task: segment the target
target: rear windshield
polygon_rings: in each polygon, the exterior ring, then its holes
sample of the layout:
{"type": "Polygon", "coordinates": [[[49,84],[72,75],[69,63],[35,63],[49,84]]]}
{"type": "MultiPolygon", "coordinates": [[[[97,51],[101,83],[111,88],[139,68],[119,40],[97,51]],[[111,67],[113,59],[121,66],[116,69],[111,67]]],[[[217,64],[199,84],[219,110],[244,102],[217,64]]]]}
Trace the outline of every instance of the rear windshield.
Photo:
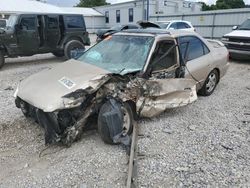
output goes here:
{"type": "Polygon", "coordinates": [[[84,16],[76,15],[77,16],[73,15],[71,16],[65,16],[66,27],[69,28],[81,28],[79,29],[85,28],[85,25],[83,17],[84,16]]]}

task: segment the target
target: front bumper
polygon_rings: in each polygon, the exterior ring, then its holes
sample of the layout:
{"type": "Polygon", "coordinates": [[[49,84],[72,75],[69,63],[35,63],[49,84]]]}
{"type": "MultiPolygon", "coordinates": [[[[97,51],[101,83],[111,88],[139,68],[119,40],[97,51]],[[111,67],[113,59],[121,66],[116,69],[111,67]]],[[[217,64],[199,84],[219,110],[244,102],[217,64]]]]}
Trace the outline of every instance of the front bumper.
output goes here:
{"type": "Polygon", "coordinates": [[[230,57],[234,58],[245,59],[249,59],[250,57],[250,43],[238,42],[226,41],[222,41],[223,43],[227,48],[229,52],[230,56],[230,57]]]}
{"type": "Polygon", "coordinates": [[[245,59],[250,59],[250,51],[238,50],[232,49],[228,49],[230,56],[230,57],[234,58],[245,59]]]}

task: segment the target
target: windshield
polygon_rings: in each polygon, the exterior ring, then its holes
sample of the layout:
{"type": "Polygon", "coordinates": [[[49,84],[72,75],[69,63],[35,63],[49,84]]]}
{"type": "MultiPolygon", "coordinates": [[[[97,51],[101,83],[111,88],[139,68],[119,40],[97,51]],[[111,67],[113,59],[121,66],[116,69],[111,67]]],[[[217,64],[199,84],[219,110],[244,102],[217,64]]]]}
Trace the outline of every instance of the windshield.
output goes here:
{"type": "Polygon", "coordinates": [[[3,28],[8,30],[9,29],[13,29],[16,23],[17,19],[17,15],[10,15],[8,19],[0,19],[0,28],[3,28]]]}
{"type": "Polygon", "coordinates": [[[77,60],[79,60],[85,63],[89,63],[107,70],[112,73],[117,73],[123,75],[127,73],[132,72],[139,71],[143,69],[145,63],[152,45],[155,37],[147,36],[139,36],[117,35],[113,35],[104,40],[88,50],[77,60]]]}
{"type": "Polygon", "coordinates": [[[163,23],[159,22],[155,23],[158,24],[162,29],[166,29],[168,27],[169,23],[170,22],[163,23]]]}
{"type": "Polygon", "coordinates": [[[248,19],[240,25],[238,29],[241,30],[250,30],[250,19],[248,19]]]}

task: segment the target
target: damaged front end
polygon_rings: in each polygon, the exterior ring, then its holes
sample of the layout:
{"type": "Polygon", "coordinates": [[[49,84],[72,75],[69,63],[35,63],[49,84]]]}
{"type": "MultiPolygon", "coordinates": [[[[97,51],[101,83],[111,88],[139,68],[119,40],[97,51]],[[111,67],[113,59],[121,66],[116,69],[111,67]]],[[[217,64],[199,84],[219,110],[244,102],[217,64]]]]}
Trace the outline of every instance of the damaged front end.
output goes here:
{"type": "MultiPolygon", "coordinates": [[[[97,116],[102,106],[108,102],[116,105],[113,109],[117,108],[124,103],[129,104],[135,115],[141,117],[151,117],[156,116],[170,108],[174,108],[186,105],[195,101],[197,98],[195,82],[192,80],[181,78],[160,79],[146,80],[148,79],[139,78],[134,75],[127,75],[123,76],[111,74],[96,81],[95,79],[96,88],[89,87],[85,89],[80,89],[70,93],[62,97],[66,109],[58,109],[52,112],[46,112],[29,104],[18,97],[16,99],[16,104],[23,112],[25,116],[31,117],[45,129],[45,143],[48,144],[59,142],[69,146],[80,137],[83,132],[89,127],[91,118],[97,116]]],[[[118,141],[122,137],[116,138],[119,133],[126,137],[126,135],[122,133],[122,124],[124,120],[124,117],[120,117],[119,110],[115,110],[115,114],[113,110],[106,110],[105,115],[102,114],[101,120],[106,122],[107,126],[110,131],[110,136],[118,141]],[[118,117],[119,121],[115,121],[118,117]]],[[[127,130],[128,134],[132,130],[127,130]]]]}

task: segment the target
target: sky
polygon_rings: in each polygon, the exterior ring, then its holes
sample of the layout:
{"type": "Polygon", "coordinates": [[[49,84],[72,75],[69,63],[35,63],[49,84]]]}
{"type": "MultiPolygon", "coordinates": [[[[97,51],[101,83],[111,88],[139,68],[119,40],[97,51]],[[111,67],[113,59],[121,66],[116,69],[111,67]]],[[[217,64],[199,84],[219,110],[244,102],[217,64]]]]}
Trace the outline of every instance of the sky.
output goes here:
{"type": "MultiPolygon", "coordinates": [[[[47,0],[47,2],[55,5],[62,6],[73,6],[77,4],[80,0],[47,0]]],[[[112,4],[113,3],[117,3],[129,1],[130,0],[106,0],[107,2],[112,4]]],[[[200,0],[208,4],[211,4],[215,3],[216,0],[200,0]]],[[[250,0],[245,0],[243,1],[247,4],[250,4],[250,0]]]]}

